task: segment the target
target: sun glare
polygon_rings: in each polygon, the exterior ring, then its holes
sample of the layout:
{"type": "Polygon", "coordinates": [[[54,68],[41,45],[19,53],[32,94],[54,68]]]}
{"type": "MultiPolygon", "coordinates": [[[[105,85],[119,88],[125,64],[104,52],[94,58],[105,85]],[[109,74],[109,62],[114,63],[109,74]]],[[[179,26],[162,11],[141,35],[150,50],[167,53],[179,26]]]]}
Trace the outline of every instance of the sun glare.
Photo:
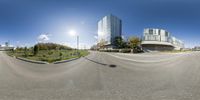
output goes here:
{"type": "Polygon", "coordinates": [[[76,31],[74,30],[70,30],[69,33],[71,36],[75,36],[76,35],[76,31]]]}

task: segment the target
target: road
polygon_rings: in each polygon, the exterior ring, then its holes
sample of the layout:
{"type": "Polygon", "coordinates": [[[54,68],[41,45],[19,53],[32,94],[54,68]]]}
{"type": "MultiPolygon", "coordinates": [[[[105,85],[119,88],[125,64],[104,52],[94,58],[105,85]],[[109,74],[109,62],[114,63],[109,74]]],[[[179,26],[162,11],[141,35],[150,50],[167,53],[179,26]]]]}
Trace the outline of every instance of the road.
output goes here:
{"type": "Polygon", "coordinates": [[[149,53],[141,54],[123,54],[111,53],[91,52],[91,54],[86,57],[73,61],[67,63],[59,64],[45,64],[43,65],[30,63],[22,61],[12,58],[8,56],[4,53],[0,51],[0,100],[198,100],[200,97],[200,52],[187,53],[177,54],[159,54],[157,53],[153,54],[149,53]]]}

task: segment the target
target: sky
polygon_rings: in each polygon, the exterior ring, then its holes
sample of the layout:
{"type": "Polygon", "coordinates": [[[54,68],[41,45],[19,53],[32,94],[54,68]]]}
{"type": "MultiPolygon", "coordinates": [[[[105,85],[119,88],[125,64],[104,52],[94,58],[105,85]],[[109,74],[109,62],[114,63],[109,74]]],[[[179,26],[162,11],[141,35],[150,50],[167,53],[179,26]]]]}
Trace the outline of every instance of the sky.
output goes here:
{"type": "Polygon", "coordinates": [[[96,42],[97,30],[97,22],[102,18],[107,15],[112,14],[116,16],[122,20],[122,34],[124,37],[135,36],[141,37],[143,32],[144,28],[159,28],[164,29],[170,32],[174,36],[181,40],[185,42],[185,47],[192,47],[200,44],[200,6],[200,1],[196,0],[0,0],[0,45],[7,41],[14,46],[31,46],[35,44],[40,41],[45,42],[53,42],[67,45],[72,47],[76,47],[76,36],[69,35],[69,31],[75,30],[78,35],[80,40],[80,46],[81,48],[85,47],[88,48],[96,42]]]}

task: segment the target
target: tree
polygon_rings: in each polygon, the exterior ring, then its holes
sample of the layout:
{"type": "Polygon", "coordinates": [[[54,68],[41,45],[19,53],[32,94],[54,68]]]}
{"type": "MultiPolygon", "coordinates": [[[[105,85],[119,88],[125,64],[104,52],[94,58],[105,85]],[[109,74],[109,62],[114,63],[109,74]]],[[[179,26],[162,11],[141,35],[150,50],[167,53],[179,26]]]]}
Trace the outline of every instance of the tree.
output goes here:
{"type": "Polygon", "coordinates": [[[39,43],[35,45],[38,45],[39,50],[70,50],[73,49],[67,46],[62,45],[54,43],[39,43]]]}
{"type": "Polygon", "coordinates": [[[27,47],[24,48],[24,54],[26,58],[28,56],[27,51],[27,47]]]}
{"type": "Polygon", "coordinates": [[[140,45],[141,41],[138,37],[133,37],[135,36],[131,37],[128,39],[128,46],[133,49],[134,48],[138,47],[140,45]]]}
{"type": "Polygon", "coordinates": [[[59,53],[60,58],[61,60],[63,55],[62,52],[59,53]]]}
{"type": "Polygon", "coordinates": [[[97,50],[97,45],[93,45],[90,49],[91,50],[97,50]]]}
{"type": "Polygon", "coordinates": [[[98,47],[103,48],[105,48],[105,46],[107,43],[108,42],[103,39],[102,38],[98,44],[97,43],[98,47]]]}
{"type": "Polygon", "coordinates": [[[124,48],[126,44],[123,40],[122,37],[115,37],[114,40],[114,46],[117,48],[124,48]]]}
{"type": "Polygon", "coordinates": [[[35,45],[33,49],[34,51],[34,55],[37,55],[39,50],[39,49],[38,45],[35,45]]]}

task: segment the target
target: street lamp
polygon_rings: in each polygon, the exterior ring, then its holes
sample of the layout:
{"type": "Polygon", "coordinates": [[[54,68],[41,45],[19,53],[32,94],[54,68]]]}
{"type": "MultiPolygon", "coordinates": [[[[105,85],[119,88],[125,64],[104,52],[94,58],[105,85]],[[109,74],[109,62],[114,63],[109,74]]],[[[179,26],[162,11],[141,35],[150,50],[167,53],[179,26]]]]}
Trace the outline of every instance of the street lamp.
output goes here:
{"type": "Polygon", "coordinates": [[[77,38],[77,53],[78,55],[79,43],[79,37],[75,30],[70,30],[69,33],[71,36],[76,36],[77,38]]]}

